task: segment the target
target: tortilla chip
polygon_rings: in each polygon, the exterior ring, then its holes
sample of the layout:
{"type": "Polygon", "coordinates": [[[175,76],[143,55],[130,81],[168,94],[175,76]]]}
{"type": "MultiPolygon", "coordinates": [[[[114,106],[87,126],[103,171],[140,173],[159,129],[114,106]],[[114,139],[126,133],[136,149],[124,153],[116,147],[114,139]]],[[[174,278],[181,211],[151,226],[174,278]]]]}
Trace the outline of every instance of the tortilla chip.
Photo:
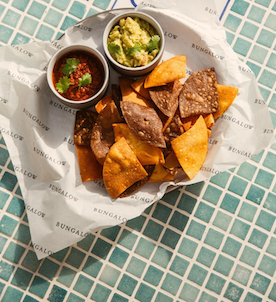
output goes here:
{"type": "Polygon", "coordinates": [[[80,110],[76,112],[75,124],[74,129],[74,145],[90,146],[90,141],[92,133],[92,129],[96,120],[97,116],[97,114],[96,113],[89,110],[80,110]]]}
{"type": "Polygon", "coordinates": [[[189,118],[185,119],[184,118],[183,124],[184,130],[187,131],[192,127],[192,120],[189,118]]]}
{"type": "Polygon", "coordinates": [[[136,92],[132,87],[131,84],[134,83],[134,80],[129,78],[121,77],[120,76],[119,80],[122,96],[122,100],[125,101],[127,101],[135,103],[142,105],[146,107],[153,107],[153,106],[152,102],[136,92]]]}
{"type": "Polygon", "coordinates": [[[136,191],[146,184],[151,176],[154,170],[155,166],[156,165],[145,165],[144,168],[148,174],[146,177],[136,182],[125,190],[119,197],[121,198],[126,197],[130,195],[134,192],[136,191]]]}
{"type": "Polygon", "coordinates": [[[167,172],[164,168],[162,164],[157,164],[159,165],[156,165],[154,170],[151,176],[148,181],[149,182],[167,181],[175,179],[174,178],[174,176],[167,172]]]}
{"type": "Polygon", "coordinates": [[[210,68],[208,69],[200,70],[192,73],[189,77],[184,84],[179,96],[179,106],[181,117],[184,118],[194,115],[207,114],[216,112],[219,108],[219,104],[217,86],[216,74],[214,68],[210,68]]]}
{"type": "Polygon", "coordinates": [[[165,115],[169,117],[173,117],[178,107],[178,97],[180,92],[182,88],[183,87],[181,82],[179,81],[174,81],[162,86],[154,87],[149,89],[149,93],[151,98],[155,104],[165,115]]]}
{"type": "Polygon", "coordinates": [[[102,167],[97,160],[93,152],[90,147],[91,146],[84,146],[76,145],[77,154],[81,178],[83,183],[84,182],[96,179],[102,179],[102,167]]]}
{"type": "Polygon", "coordinates": [[[186,77],[186,56],[184,55],[180,55],[171,58],[163,62],[154,69],[147,77],[144,84],[144,87],[147,88],[165,85],[168,83],[173,82],[176,80],[178,80],[186,77]]]}
{"type": "Polygon", "coordinates": [[[113,101],[112,96],[111,94],[106,96],[98,102],[95,106],[96,111],[99,113],[110,103],[113,101]]]}
{"type": "Polygon", "coordinates": [[[167,124],[165,130],[164,128],[165,126],[163,127],[164,131],[163,132],[165,140],[168,143],[179,136],[184,133],[184,126],[178,113],[171,119],[171,120],[169,124],[167,124]]]}
{"type": "Polygon", "coordinates": [[[105,186],[107,190],[112,198],[116,198],[128,188],[136,182],[146,177],[148,174],[139,161],[125,139],[121,137],[121,139],[112,145],[108,153],[104,162],[103,169],[103,178],[105,186]]]}
{"type": "Polygon", "coordinates": [[[131,84],[132,87],[137,93],[150,100],[151,98],[149,92],[144,86],[144,82],[147,76],[147,75],[135,81],[131,84]]]}
{"type": "Polygon", "coordinates": [[[114,142],[115,141],[114,136],[113,128],[112,124],[122,122],[122,120],[115,104],[112,100],[100,113],[94,125],[92,130],[92,134],[90,144],[91,148],[100,164],[104,165],[103,164],[106,156],[109,151],[109,149],[114,142]]]}
{"type": "Polygon", "coordinates": [[[239,88],[223,85],[217,84],[218,97],[219,101],[220,108],[219,109],[217,112],[213,113],[214,119],[216,119],[222,115],[228,108],[233,102],[237,95],[239,90],[237,89],[239,88]]]}
{"type": "Polygon", "coordinates": [[[215,123],[214,119],[213,114],[210,114],[204,117],[204,118],[207,128],[209,129],[213,127],[215,123]]]}
{"type": "Polygon", "coordinates": [[[184,171],[191,180],[199,171],[201,167],[205,160],[208,148],[208,139],[206,123],[201,115],[194,125],[186,132],[171,142],[172,147],[179,162],[184,171]]]}
{"type": "Polygon", "coordinates": [[[151,145],[162,148],[165,148],[166,146],[165,140],[162,131],[163,126],[162,122],[154,109],[139,104],[126,101],[121,101],[121,107],[123,115],[131,131],[141,139],[151,145]]]}
{"type": "Polygon", "coordinates": [[[122,95],[121,90],[119,85],[113,84],[111,85],[112,91],[112,98],[117,107],[118,110],[120,115],[122,116],[121,108],[120,107],[120,103],[122,100],[122,95]]]}
{"type": "Polygon", "coordinates": [[[160,163],[164,163],[164,157],[162,151],[157,147],[151,145],[139,139],[139,137],[132,133],[130,129],[127,124],[121,123],[119,124],[113,124],[114,133],[115,137],[115,141],[117,141],[121,138],[124,137],[127,141],[130,146],[138,159],[141,163],[143,165],[154,165],[160,163]]]}
{"type": "Polygon", "coordinates": [[[170,169],[177,167],[181,166],[180,165],[180,164],[174,152],[175,151],[171,151],[169,155],[166,157],[165,162],[163,165],[165,168],[170,169]]]}

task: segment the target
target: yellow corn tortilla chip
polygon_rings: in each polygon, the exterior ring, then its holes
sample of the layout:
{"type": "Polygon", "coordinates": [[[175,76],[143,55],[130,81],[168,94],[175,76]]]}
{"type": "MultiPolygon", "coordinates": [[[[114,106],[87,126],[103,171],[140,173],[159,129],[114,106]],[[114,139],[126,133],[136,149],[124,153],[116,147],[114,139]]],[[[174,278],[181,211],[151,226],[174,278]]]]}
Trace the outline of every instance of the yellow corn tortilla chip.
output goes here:
{"type": "Polygon", "coordinates": [[[123,77],[120,77],[119,80],[122,96],[122,100],[124,101],[128,101],[142,105],[148,107],[152,107],[154,106],[152,102],[136,92],[132,87],[131,84],[135,81],[132,79],[127,78],[123,77]]]}
{"type": "MultiPolygon", "coordinates": [[[[183,124],[185,131],[187,131],[194,125],[197,120],[201,115],[194,115],[183,119],[182,118],[183,124]]],[[[215,123],[215,121],[212,113],[208,114],[202,115],[205,121],[206,125],[207,128],[209,129],[213,127],[215,123]]]]}
{"type": "Polygon", "coordinates": [[[125,138],[121,138],[121,139],[113,144],[110,149],[106,157],[103,167],[103,178],[105,186],[108,192],[112,198],[116,198],[129,187],[136,182],[146,177],[148,174],[141,164],[128,144],[125,138]]]}
{"type": "Polygon", "coordinates": [[[130,146],[138,159],[141,163],[143,165],[154,165],[160,163],[164,163],[164,159],[163,152],[157,147],[151,145],[143,141],[131,131],[127,124],[119,123],[121,124],[113,124],[113,128],[115,137],[115,141],[116,141],[120,140],[123,136],[127,141],[127,142],[130,146]]]}
{"type": "Polygon", "coordinates": [[[175,151],[171,151],[171,152],[166,158],[165,162],[163,166],[168,169],[173,169],[171,168],[179,167],[180,165],[180,164],[174,152],[175,151]]]}
{"type": "Polygon", "coordinates": [[[218,96],[219,102],[219,109],[217,112],[213,113],[214,119],[216,119],[222,115],[228,108],[233,102],[237,95],[239,90],[235,87],[218,84],[217,85],[218,96]]]}
{"type": "Polygon", "coordinates": [[[189,130],[178,137],[171,142],[172,148],[180,164],[187,176],[191,179],[197,174],[205,160],[208,148],[208,137],[206,124],[203,117],[201,115],[196,122],[189,130]]]}
{"type": "Polygon", "coordinates": [[[136,182],[125,190],[125,191],[118,196],[121,198],[126,197],[132,194],[147,183],[153,172],[155,167],[155,165],[147,165],[142,167],[147,171],[148,175],[144,178],[136,182]]]}
{"type": "Polygon", "coordinates": [[[112,96],[111,94],[106,96],[98,102],[95,106],[96,111],[98,112],[96,113],[100,113],[108,104],[112,102],[112,96]]]}
{"type": "Polygon", "coordinates": [[[207,128],[209,129],[213,127],[215,123],[214,118],[212,113],[210,114],[209,114],[206,116],[204,118],[207,128]]]}
{"type": "Polygon", "coordinates": [[[79,166],[82,182],[85,182],[89,180],[100,179],[102,179],[102,167],[97,160],[93,152],[90,147],[91,146],[76,145],[76,147],[78,159],[79,166]]]}
{"type": "Polygon", "coordinates": [[[147,75],[137,80],[131,84],[132,87],[137,93],[150,100],[151,98],[149,94],[149,92],[144,86],[144,82],[147,76],[147,75]]]}
{"type": "Polygon", "coordinates": [[[174,176],[167,172],[164,168],[162,164],[157,164],[151,176],[148,181],[149,182],[167,181],[175,179],[174,178],[174,176]]]}
{"type": "Polygon", "coordinates": [[[154,87],[163,85],[186,77],[186,56],[184,55],[180,55],[171,58],[163,62],[154,69],[147,77],[145,81],[144,86],[146,88],[154,87]]]}

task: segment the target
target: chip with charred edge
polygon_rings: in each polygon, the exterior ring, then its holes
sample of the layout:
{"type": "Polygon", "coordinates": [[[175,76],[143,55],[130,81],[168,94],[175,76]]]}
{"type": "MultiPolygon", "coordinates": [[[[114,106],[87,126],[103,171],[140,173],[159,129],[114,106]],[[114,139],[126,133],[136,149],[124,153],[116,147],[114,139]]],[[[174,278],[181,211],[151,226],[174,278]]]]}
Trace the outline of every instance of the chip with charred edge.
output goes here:
{"type": "Polygon", "coordinates": [[[181,82],[177,80],[178,81],[171,82],[163,86],[153,87],[154,88],[149,88],[149,93],[151,98],[155,104],[165,115],[169,117],[173,117],[178,107],[178,97],[180,92],[183,87],[181,82]]]}
{"type": "Polygon", "coordinates": [[[121,139],[113,144],[110,149],[108,153],[104,162],[103,169],[103,180],[106,188],[112,198],[116,198],[128,188],[136,182],[146,177],[148,174],[137,158],[125,139],[121,137],[121,139]]]}
{"type": "Polygon", "coordinates": [[[96,113],[89,110],[80,110],[76,112],[75,124],[74,131],[74,143],[75,145],[79,145],[90,146],[90,141],[92,133],[92,129],[97,117],[96,113]]]}
{"type": "Polygon", "coordinates": [[[117,141],[122,137],[124,137],[134,152],[136,156],[143,166],[144,165],[154,165],[160,163],[164,163],[164,156],[162,151],[157,147],[151,145],[146,142],[141,140],[138,136],[132,133],[128,125],[123,123],[119,123],[121,124],[113,124],[113,128],[115,137],[115,141],[117,141]]]}
{"type": "Polygon", "coordinates": [[[153,103],[152,102],[136,92],[132,87],[131,84],[135,81],[132,79],[127,78],[123,77],[120,77],[119,80],[122,96],[122,100],[124,101],[128,101],[142,105],[146,107],[153,107],[153,103]]]}
{"type": "Polygon", "coordinates": [[[76,145],[77,154],[81,178],[83,183],[84,182],[96,179],[102,179],[102,167],[97,160],[93,152],[90,147],[91,146],[82,146],[76,145]]]}
{"type": "Polygon", "coordinates": [[[112,99],[112,95],[110,95],[112,94],[108,95],[103,98],[95,105],[95,110],[96,108],[97,113],[100,113],[107,105],[113,101],[112,99]]]}
{"type": "Polygon", "coordinates": [[[137,93],[150,100],[151,99],[148,89],[147,90],[144,86],[144,82],[147,76],[147,75],[135,81],[131,84],[132,87],[137,93]]]}
{"type": "Polygon", "coordinates": [[[159,165],[156,165],[154,170],[151,176],[148,181],[149,182],[167,181],[175,179],[174,178],[174,176],[165,169],[162,164],[157,164],[159,165]]]}
{"type": "Polygon", "coordinates": [[[116,106],[114,102],[112,101],[100,112],[94,125],[92,130],[92,134],[90,144],[91,148],[100,164],[102,165],[109,150],[111,146],[114,142],[113,124],[116,123],[123,122],[120,116],[116,106]]]}
{"type": "Polygon", "coordinates": [[[194,125],[186,132],[171,142],[172,147],[179,162],[184,171],[190,179],[194,178],[199,171],[203,164],[205,160],[208,148],[208,136],[206,124],[203,117],[201,115],[194,125]]]}
{"type": "Polygon", "coordinates": [[[171,58],[163,62],[154,69],[147,77],[145,81],[144,86],[146,88],[154,87],[164,85],[170,82],[181,79],[186,77],[186,56],[184,55],[180,55],[171,58]]]}
{"type": "Polygon", "coordinates": [[[214,113],[213,114],[214,118],[216,119],[222,115],[233,102],[237,95],[239,90],[235,87],[218,84],[217,83],[217,87],[219,100],[220,107],[218,111],[214,113]]]}
{"type": "Polygon", "coordinates": [[[146,107],[142,105],[135,103],[124,101],[121,102],[121,107],[123,115],[128,125],[132,132],[136,135],[142,140],[156,147],[165,148],[166,146],[165,140],[162,131],[163,124],[155,110],[152,108],[146,107]]]}
{"type": "Polygon", "coordinates": [[[214,68],[210,68],[208,69],[200,70],[192,73],[192,74],[185,82],[179,96],[179,106],[181,117],[183,118],[194,115],[203,114],[207,114],[216,112],[219,108],[219,104],[217,86],[216,74],[214,68]]]}
{"type": "Polygon", "coordinates": [[[148,175],[144,178],[136,182],[124,191],[119,197],[121,198],[126,197],[130,195],[134,192],[136,191],[146,184],[151,176],[155,168],[155,165],[147,165],[142,167],[147,171],[148,175]]]}

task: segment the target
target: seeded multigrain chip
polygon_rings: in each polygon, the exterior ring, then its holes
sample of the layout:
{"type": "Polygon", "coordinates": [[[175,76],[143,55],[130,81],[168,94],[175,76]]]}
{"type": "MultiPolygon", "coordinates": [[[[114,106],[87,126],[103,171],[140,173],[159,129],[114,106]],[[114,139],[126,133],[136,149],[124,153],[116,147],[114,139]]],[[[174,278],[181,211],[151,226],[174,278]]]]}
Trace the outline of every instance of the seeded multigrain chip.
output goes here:
{"type": "Polygon", "coordinates": [[[142,140],[156,147],[165,148],[166,146],[165,140],[162,132],[163,124],[161,120],[156,112],[153,108],[146,107],[142,105],[136,103],[125,101],[121,101],[121,107],[123,115],[128,125],[132,132],[136,135],[142,140]]]}
{"type": "Polygon", "coordinates": [[[149,89],[149,93],[151,98],[156,105],[163,113],[164,114],[169,117],[173,117],[178,107],[178,97],[180,92],[182,88],[183,87],[181,82],[177,80],[178,81],[171,82],[163,86],[154,87],[149,89]]]}
{"type": "Polygon", "coordinates": [[[96,113],[89,110],[80,110],[76,112],[75,124],[74,131],[74,144],[77,145],[86,146],[90,146],[90,141],[92,133],[92,129],[97,117],[96,113]]]}
{"type": "Polygon", "coordinates": [[[179,96],[179,106],[181,117],[183,118],[194,115],[203,114],[207,114],[216,112],[219,108],[219,104],[217,87],[217,83],[216,74],[214,68],[208,68],[210,69],[200,70],[195,72],[188,78],[184,84],[179,96]]]}

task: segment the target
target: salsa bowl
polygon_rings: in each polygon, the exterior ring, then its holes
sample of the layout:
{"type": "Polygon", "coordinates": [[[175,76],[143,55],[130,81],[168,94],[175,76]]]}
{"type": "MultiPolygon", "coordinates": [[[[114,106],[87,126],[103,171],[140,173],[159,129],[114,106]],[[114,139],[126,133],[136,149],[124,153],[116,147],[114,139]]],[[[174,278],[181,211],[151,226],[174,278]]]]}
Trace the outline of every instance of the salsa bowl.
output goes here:
{"type": "Polygon", "coordinates": [[[163,54],[165,46],[165,40],[163,31],[159,23],[151,16],[145,13],[133,11],[120,14],[109,21],[105,28],[103,35],[103,46],[105,54],[114,69],[121,74],[128,76],[142,76],[153,70],[159,63],[163,54]]]}
{"type": "Polygon", "coordinates": [[[71,45],[62,48],[62,49],[56,52],[50,60],[47,69],[47,81],[51,91],[62,103],[72,108],[81,109],[93,106],[103,97],[108,87],[109,79],[109,67],[103,55],[97,50],[88,46],[82,45],[71,45]]]}

